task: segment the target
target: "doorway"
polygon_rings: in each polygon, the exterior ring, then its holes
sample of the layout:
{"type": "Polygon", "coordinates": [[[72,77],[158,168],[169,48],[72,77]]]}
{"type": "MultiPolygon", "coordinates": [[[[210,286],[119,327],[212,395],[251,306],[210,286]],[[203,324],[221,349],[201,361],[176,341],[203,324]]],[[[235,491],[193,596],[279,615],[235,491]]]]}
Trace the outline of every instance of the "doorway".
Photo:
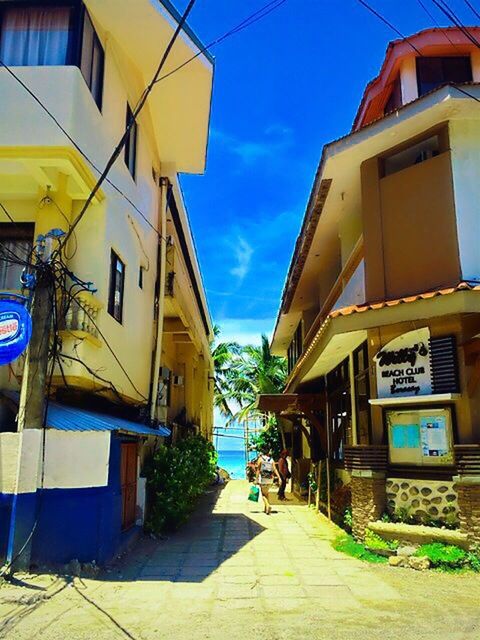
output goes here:
{"type": "Polygon", "coordinates": [[[122,506],[122,532],[135,525],[136,517],[137,475],[137,442],[121,443],[121,484],[122,506]]]}

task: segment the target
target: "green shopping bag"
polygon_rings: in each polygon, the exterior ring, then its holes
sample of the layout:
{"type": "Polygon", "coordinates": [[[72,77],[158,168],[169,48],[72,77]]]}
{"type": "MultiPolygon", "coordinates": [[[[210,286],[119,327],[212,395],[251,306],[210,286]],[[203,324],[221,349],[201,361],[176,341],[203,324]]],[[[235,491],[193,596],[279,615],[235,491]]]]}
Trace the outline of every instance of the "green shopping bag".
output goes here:
{"type": "Polygon", "coordinates": [[[259,487],[253,484],[250,488],[249,494],[248,496],[248,500],[255,502],[259,502],[259,497],[260,491],[259,487]]]}

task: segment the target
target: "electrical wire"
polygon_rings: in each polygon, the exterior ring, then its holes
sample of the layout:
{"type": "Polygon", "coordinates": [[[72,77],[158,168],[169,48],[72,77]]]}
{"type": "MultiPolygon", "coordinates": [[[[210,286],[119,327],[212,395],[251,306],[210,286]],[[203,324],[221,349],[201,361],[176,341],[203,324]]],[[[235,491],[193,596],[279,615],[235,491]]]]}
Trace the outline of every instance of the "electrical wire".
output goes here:
{"type": "Polygon", "coordinates": [[[433,4],[458,28],[462,31],[462,32],[476,47],[480,48],[480,43],[467,28],[463,24],[458,16],[444,0],[432,0],[433,4]]]}
{"type": "Polygon", "coordinates": [[[435,24],[437,28],[441,30],[445,37],[448,41],[455,49],[459,50],[457,46],[453,41],[448,34],[447,30],[441,27],[439,23],[431,12],[422,0],[417,0],[418,3],[427,15],[432,21],[435,24]]]}
{"type": "Polygon", "coordinates": [[[479,20],[480,18],[480,14],[477,10],[469,0],[464,0],[465,3],[470,9],[479,20]]]}
{"type": "Polygon", "coordinates": [[[414,44],[410,42],[409,38],[401,32],[389,21],[381,14],[364,0],[357,0],[358,3],[365,7],[365,8],[379,19],[399,36],[402,40],[406,42],[421,56],[421,53],[414,44]]]}
{"type": "Polygon", "coordinates": [[[148,98],[151,93],[176,41],[179,36],[188,17],[197,0],[190,0],[169,42],[152,79],[144,91],[141,97],[129,118],[125,131],[106,164],[104,169],[77,216],[71,225],[69,230],[66,235],[59,243],[58,252],[60,252],[78,225],[85,215],[104,181],[106,180],[111,169],[127,143],[133,126],[144,107],[148,98]]]}
{"type": "MultiPolygon", "coordinates": [[[[395,33],[400,35],[405,42],[421,57],[425,57],[409,39],[408,37],[404,36],[398,29],[376,10],[374,9],[363,0],[357,0],[360,4],[366,8],[384,23],[390,27],[395,33]]],[[[475,101],[480,103],[480,98],[460,87],[458,83],[448,82],[444,84],[449,84],[455,88],[456,90],[475,101]]],[[[466,35],[466,29],[456,25],[466,35]]],[[[437,1],[438,0],[431,0],[440,8],[441,8],[437,1]]],[[[480,43],[474,40],[475,44],[480,47],[480,43]]],[[[446,12],[442,9],[444,13],[446,12]]]]}
{"type": "Polygon", "coordinates": [[[179,71],[203,54],[230,37],[239,33],[265,17],[287,2],[287,0],[272,0],[261,8],[250,15],[228,31],[222,35],[218,37],[202,48],[194,55],[172,70],[158,79],[156,83],[163,81],[179,71]]]}
{"type": "MultiPolygon", "coordinates": [[[[261,8],[250,15],[228,31],[214,40],[208,45],[202,48],[199,52],[171,71],[157,79],[156,83],[166,79],[186,66],[198,57],[225,40],[249,27],[256,22],[264,18],[284,4],[288,0],[272,0],[261,8]]],[[[100,176],[101,170],[78,144],[63,126],[58,119],[28,86],[4,61],[0,59],[0,67],[3,67],[9,74],[32,98],[62,132],[74,147],[100,176]]],[[[141,217],[150,228],[162,238],[161,234],[155,226],[150,222],[148,218],[141,210],[108,176],[105,180],[118,194],[124,198],[141,217]]]]}

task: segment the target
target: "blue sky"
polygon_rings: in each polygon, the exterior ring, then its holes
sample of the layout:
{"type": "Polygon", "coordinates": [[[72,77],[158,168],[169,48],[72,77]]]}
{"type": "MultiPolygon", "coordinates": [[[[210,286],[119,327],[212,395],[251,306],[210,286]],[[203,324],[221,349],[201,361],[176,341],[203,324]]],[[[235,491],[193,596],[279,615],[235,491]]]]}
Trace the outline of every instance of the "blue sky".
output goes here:
{"type": "MultiPolygon", "coordinates": [[[[284,280],[323,145],[349,131],[365,85],[379,70],[388,41],[395,38],[395,34],[354,0],[288,0],[281,8],[250,28],[229,39],[213,50],[216,66],[207,170],[205,176],[185,176],[181,177],[213,320],[222,327],[224,339],[235,338],[244,343],[258,341],[261,332],[272,333],[284,280]]],[[[189,22],[203,42],[209,42],[265,4],[266,0],[197,0],[189,22]]],[[[371,0],[371,4],[379,10],[406,35],[434,25],[417,0],[371,0]]],[[[462,0],[451,0],[450,4],[468,24],[475,24],[474,16],[462,0]]],[[[429,0],[423,0],[440,24],[447,25],[446,20],[429,0]]],[[[177,1],[179,11],[184,9],[187,0],[177,1]]]]}

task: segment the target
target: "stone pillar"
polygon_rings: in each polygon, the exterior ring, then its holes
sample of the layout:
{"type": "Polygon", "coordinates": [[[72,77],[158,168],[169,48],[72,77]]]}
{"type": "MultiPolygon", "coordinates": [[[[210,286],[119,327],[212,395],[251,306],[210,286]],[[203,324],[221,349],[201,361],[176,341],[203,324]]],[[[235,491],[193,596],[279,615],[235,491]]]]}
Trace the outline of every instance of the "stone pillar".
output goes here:
{"type": "Polygon", "coordinates": [[[386,490],[387,447],[383,445],[357,445],[345,448],[345,468],[351,475],[352,515],[352,528],[353,536],[358,540],[364,540],[365,531],[370,522],[377,520],[385,510],[387,501],[386,490]]]}
{"type": "Polygon", "coordinates": [[[352,532],[354,537],[358,540],[363,540],[367,528],[370,522],[377,520],[380,518],[386,507],[386,481],[385,474],[371,471],[353,471],[351,481],[352,507],[352,532]]]}
{"type": "Polygon", "coordinates": [[[468,535],[469,541],[473,544],[480,545],[480,478],[465,479],[459,478],[456,482],[455,487],[457,492],[459,509],[460,530],[468,535]]]}
{"type": "Polygon", "coordinates": [[[457,471],[458,475],[454,479],[454,489],[457,491],[459,512],[460,530],[467,535],[472,545],[480,545],[480,445],[475,444],[471,445],[455,445],[455,456],[457,471]]]}

